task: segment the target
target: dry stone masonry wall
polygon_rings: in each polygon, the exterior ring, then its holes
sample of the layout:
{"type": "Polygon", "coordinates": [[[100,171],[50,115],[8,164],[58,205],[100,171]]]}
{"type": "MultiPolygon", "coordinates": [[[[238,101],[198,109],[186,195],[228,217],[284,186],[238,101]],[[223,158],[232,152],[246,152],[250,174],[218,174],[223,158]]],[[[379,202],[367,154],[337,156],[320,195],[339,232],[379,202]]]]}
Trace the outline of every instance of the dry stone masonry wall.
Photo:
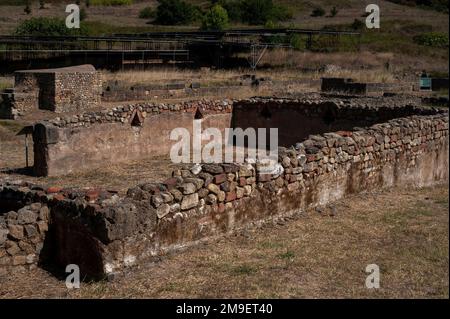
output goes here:
{"type": "MultiPolygon", "coordinates": [[[[36,201],[49,208],[49,228],[47,237],[51,243],[45,259],[63,269],[68,264],[79,264],[83,275],[94,278],[103,278],[156,256],[180,249],[224,234],[248,227],[257,227],[263,223],[287,218],[306,209],[336,201],[349,194],[397,185],[420,187],[448,181],[448,112],[408,106],[392,112],[401,117],[363,127],[312,134],[289,146],[279,148],[279,162],[268,167],[258,163],[231,164],[205,164],[187,165],[176,170],[165,180],[158,183],[146,183],[130,188],[125,196],[101,190],[59,190],[51,195],[48,189],[30,185],[4,185],[0,194],[0,203],[9,203],[12,213],[2,211],[3,216],[16,216],[18,208],[5,198],[11,187],[32,199],[19,204],[35,205],[35,216],[38,216],[36,201]]],[[[2,222],[0,228],[4,240],[0,247],[4,264],[13,268],[13,255],[4,246],[19,242],[9,231],[9,223],[2,222]]],[[[292,102],[254,99],[242,103],[243,110],[253,103],[264,110],[267,105],[292,102]]],[[[375,107],[368,114],[360,110],[355,117],[379,113],[375,107]]],[[[120,122],[125,116],[110,116],[109,121],[120,122]]],[[[63,120],[59,125],[81,125],[63,120]]],[[[352,114],[347,107],[342,107],[342,114],[352,114]]],[[[315,114],[317,108],[303,108],[315,114]]],[[[82,120],[83,125],[92,125],[91,121],[82,120]]],[[[272,106],[272,119],[278,111],[272,106]]],[[[26,250],[18,255],[26,256],[26,250]]],[[[30,205],[26,210],[34,211],[30,205]]],[[[329,109],[321,104],[319,108],[329,109]]],[[[36,222],[30,219],[30,226],[36,222]]]]}
{"type": "Polygon", "coordinates": [[[100,74],[90,65],[79,66],[55,69],[29,70],[15,72],[15,84],[14,88],[6,90],[2,95],[3,102],[0,106],[0,116],[14,119],[19,116],[27,114],[35,110],[40,109],[53,111],[58,113],[71,112],[79,112],[99,106],[101,101],[102,87],[102,79],[100,74]]]}

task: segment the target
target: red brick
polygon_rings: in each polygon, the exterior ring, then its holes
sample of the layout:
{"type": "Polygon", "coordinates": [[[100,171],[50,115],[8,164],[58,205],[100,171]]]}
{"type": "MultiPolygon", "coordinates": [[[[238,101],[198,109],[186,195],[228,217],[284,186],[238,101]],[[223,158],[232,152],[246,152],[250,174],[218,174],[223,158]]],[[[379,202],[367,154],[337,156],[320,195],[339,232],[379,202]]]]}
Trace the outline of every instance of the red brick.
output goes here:
{"type": "Polygon", "coordinates": [[[166,185],[168,189],[173,189],[178,183],[178,179],[174,177],[172,178],[170,178],[163,182],[165,183],[162,183],[166,185]]]}
{"type": "Polygon", "coordinates": [[[306,154],[307,162],[311,162],[316,160],[316,154],[308,154],[307,156],[306,154]]]}
{"type": "Polygon", "coordinates": [[[47,194],[53,193],[57,193],[61,191],[63,189],[60,187],[53,186],[48,188],[47,187],[46,193],[47,191],[47,194]]]}
{"type": "Polygon", "coordinates": [[[53,196],[53,200],[56,201],[61,201],[65,199],[64,195],[60,194],[56,194],[53,196]]]}
{"type": "Polygon", "coordinates": [[[229,202],[235,200],[237,196],[235,191],[226,193],[225,202],[229,202]]]}
{"type": "Polygon", "coordinates": [[[220,184],[226,181],[227,181],[227,175],[225,174],[220,174],[215,176],[214,177],[214,183],[216,184],[220,184]]]}
{"type": "Polygon", "coordinates": [[[247,183],[246,178],[244,177],[240,177],[239,180],[239,186],[241,186],[241,187],[246,185],[247,183]]]}
{"type": "Polygon", "coordinates": [[[99,196],[99,191],[97,190],[91,190],[87,191],[85,195],[85,199],[90,202],[93,201],[95,201],[99,196]]]}
{"type": "Polygon", "coordinates": [[[353,133],[350,131],[337,131],[336,134],[337,134],[344,137],[351,137],[353,133]]]}

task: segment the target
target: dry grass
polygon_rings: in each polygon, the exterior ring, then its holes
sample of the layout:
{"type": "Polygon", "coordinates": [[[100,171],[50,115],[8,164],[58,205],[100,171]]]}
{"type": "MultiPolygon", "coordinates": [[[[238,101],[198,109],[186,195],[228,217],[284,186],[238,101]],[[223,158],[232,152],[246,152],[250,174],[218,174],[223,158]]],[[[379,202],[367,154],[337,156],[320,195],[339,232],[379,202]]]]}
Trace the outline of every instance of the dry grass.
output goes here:
{"type": "Polygon", "coordinates": [[[348,77],[365,82],[393,82],[396,80],[394,74],[383,68],[385,63],[389,60],[389,54],[380,54],[376,56],[376,64],[365,63],[366,56],[375,56],[367,52],[352,59],[343,54],[317,54],[296,52],[290,51],[277,50],[267,54],[264,60],[280,61],[287,62],[287,67],[272,69],[261,68],[254,71],[246,69],[222,70],[206,70],[176,69],[172,68],[143,71],[123,71],[115,72],[103,71],[103,77],[106,82],[117,82],[119,86],[129,86],[141,84],[157,84],[181,81],[199,82],[204,86],[236,85],[243,74],[254,74],[258,77],[270,78],[275,81],[296,80],[310,79],[315,80],[325,76],[330,77],[348,77]],[[337,67],[332,70],[319,70],[320,68],[332,64],[337,67]],[[302,66],[302,70],[290,67],[291,62],[302,66]],[[365,65],[364,70],[359,66],[365,65]],[[387,61],[383,63],[379,61],[387,61]]]}
{"type": "Polygon", "coordinates": [[[158,263],[141,266],[113,282],[84,283],[79,290],[68,291],[63,282],[38,269],[28,274],[22,274],[0,279],[0,298],[38,297],[43,298],[269,298],[448,298],[449,268],[448,185],[418,190],[396,189],[352,196],[336,204],[336,213],[333,217],[324,212],[309,211],[299,218],[282,225],[267,225],[261,229],[223,238],[215,242],[192,248],[182,253],[166,256],[158,263]],[[380,289],[370,290],[365,288],[366,266],[373,263],[379,265],[381,272],[380,289]]]}

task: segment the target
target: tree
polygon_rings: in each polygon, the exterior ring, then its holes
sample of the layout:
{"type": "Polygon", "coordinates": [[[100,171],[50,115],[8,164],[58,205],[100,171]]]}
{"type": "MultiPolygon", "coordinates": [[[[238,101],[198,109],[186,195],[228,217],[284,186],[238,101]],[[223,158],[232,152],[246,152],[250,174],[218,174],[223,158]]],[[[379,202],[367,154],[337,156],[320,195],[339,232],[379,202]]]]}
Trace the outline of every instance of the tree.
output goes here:
{"type": "Polygon", "coordinates": [[[199,16],[200,10],[196,7],[181,0],[158,0],[159,4],[157,8],[155,22],[159,24],[166,25],[176,25],[187,24],[192,22],[196,20],[199,16]]]}
{"type": "Polygon", "coordinates": [[[227,12],[224,8],[219,5],[216,4],[207,12],[203,19],[202,24],[202,29],[205,30],[212,30],[219,31],[224,29],[228,27],[229,21],[227,12]]]}
{"type": "Polygon", "coordinates": [[[38,9],[45,9],[45,0],[39,0],[39,1],[40,8],[38,9]]]}
{"type": "Polygon", "coordinates": [[[241,4],[242,8],[242,19],[243,21],[253,25],[263,25],[271,18],[271,14],[273,9],[273,4],[272,0],[242,0],[241,4]]]}

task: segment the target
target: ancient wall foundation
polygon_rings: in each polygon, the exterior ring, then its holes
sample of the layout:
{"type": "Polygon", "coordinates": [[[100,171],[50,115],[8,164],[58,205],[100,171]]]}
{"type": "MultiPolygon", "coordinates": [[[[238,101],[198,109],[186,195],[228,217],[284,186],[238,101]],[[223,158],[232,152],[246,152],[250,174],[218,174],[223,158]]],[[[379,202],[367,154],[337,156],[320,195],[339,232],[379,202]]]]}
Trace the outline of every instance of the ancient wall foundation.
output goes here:
{"type": "Polygon", "coordinates": [[[192,122],[199,113],[202,120],[202,128],[215,127],[221,130],[222,134],[226,128],[279,128],[279,146],[290,146],[307,138],[309,134],[322,133],[332,131],[349,130],[357,126],[363,127],[398,117],[417,114],[429,114],[432,110],[413,105],[386,105],[393,100],[370,101],[374,106],[366,106],[367,101],[362,100],[355,103],[332,100],[266,99],[234,100],[185,102],[175,105],[144,103],[121,106],[98,112],[87,112],[73,116],[36,124],[33,131],[34,149],[34,173],[40,176],[53,176],[71,173],[114,163],[141,159],[151,156],[168,155],[174,142],[170,140],[170,132],[178,127],[187,128],[192,135],[192,122]]]}
{"type": "MultiPolygon", "coordinates": [[[[185,164],[159,183],[144,183],[130,188],[125,196],[99,189],[68,189],[40,187],[26,183],[1,185],[0,193],[0,268],[8,269],[25,264],[33,265],[36,260],[64,269],[67,264],[78,264],[83,274],[92,278],[102,278],[165,253],[186,247],[233,231],[289,216],[310,208],[338,200],[350,194],[398,185],[420,187],[448,181],[448,112],[409,105],[383,111],[382,107],[338,104],[317,104],[274,99],[250,99],[220,106],[217,101],[198,107],[207,115],[208,108],[213,116],[226,114],[233,125],[233,115],[240,124],[261,125],[272,119],[272,125],[283,123],[289,108],[293,107],[300,113],[292,116],[299,127],[307,113],[311,122],[317,121],[314,134],[309,130],[293,133],[298,141],[293,142],[284,134],[285,146],[279,147],[278,162],[267,167],[261,163],[221,164],[185,164]],[[330,109],[334,110],[334,121],[345,121],[342,128],[322,119],[330,109]],[[350,127],[351,114],[362,121],[363,127],[350,127]],[[253,124],[244,113],[254,109],[253,124]],[[41,216],[44,206],[48,208],[48,222],[41,216]]],[[[78,117],[78,121],[55,120],[46,138],[60,143],[60,130],[83,128],[95,128],[101,120],[105,126],[126,121],[127,117],[118,114],[128,114],[131,120],[137,112],[134,106],[128,110],[118,109],[108,114],[78,117]]],[[[157,116],[170,114],[193,107],[165,106],[167,113],[161,111],[158,105],[157,116]]],[[[180,112],[189,116],[191,121],[196,112],[180,112]]]]}

